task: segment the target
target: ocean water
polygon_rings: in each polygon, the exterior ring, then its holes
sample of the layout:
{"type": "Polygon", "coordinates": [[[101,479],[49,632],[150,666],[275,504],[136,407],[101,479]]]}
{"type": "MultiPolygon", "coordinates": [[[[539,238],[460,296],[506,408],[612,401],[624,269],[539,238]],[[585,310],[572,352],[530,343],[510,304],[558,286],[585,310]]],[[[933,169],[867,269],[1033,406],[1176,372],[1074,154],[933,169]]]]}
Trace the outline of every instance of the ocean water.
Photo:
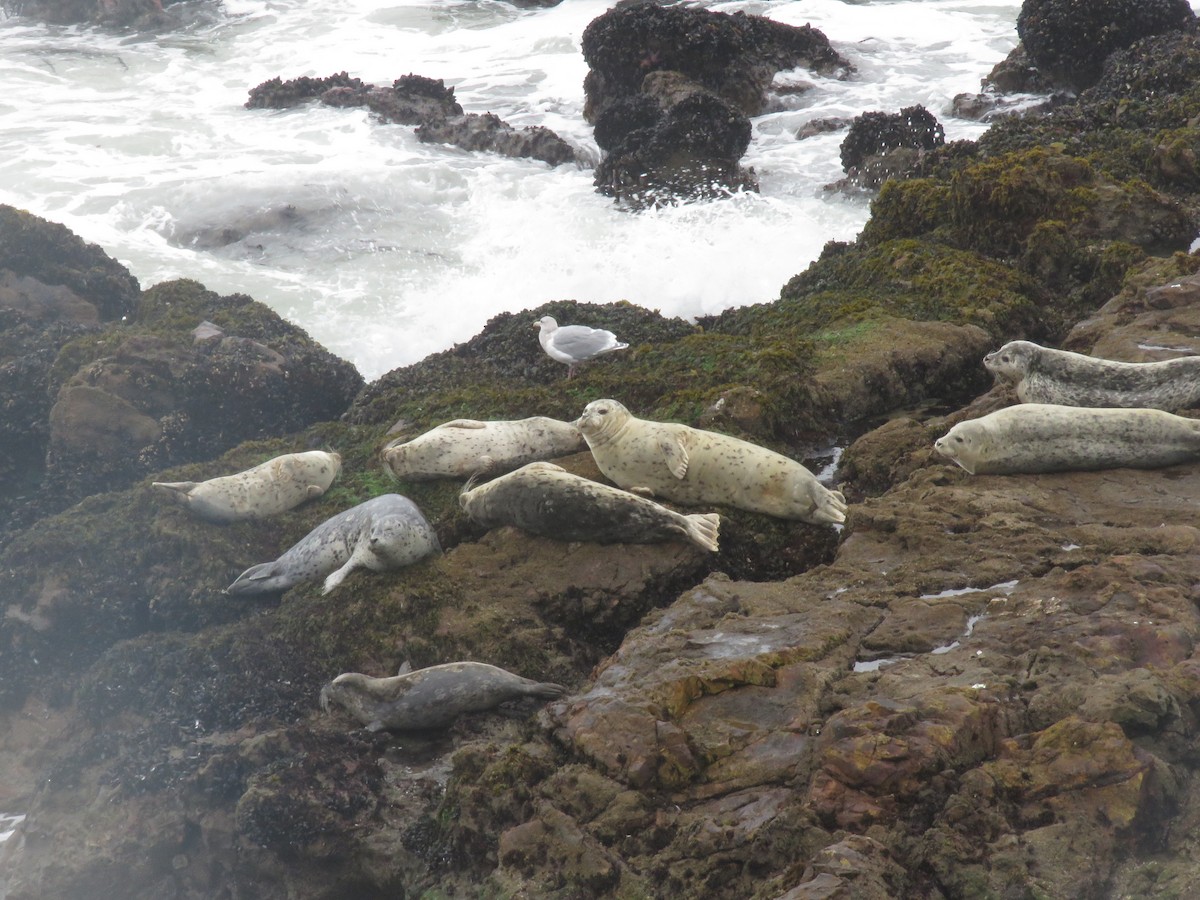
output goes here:
{"type": "Polygon", "coordinates": [[[756,168],[762,193],[631,214],[594,192],[591,170],[418,143],[411,127],[379,124],[365,111],[306,106],[286,111],[244,110],[249,89],[270,77],[324,76],[341,71],[384,86],[408,72],[445,80],[467,112],[493,112],[517,127],[544,124],[595,159],[599,154],[583,112],[581,32],[611,4],[595,0],[566,0],[556,8],[523,10],[497,0],[230,0],[219,7],[196,6],[186,28],[157,35],[116,34],[83,27],[49,27],[14,16],[0,21],[0,200],[64,224],[126,265],[145,287],[173,278],[195,278],[219,293],[242,292],[262,300],[371,378],[472,337],[493,315],[566,298],[589,302],[627,301],[687,318],[774,299],[787,279],[807,266],[828,240],[852,240],[867,219],[869,199],[824,189],[842,175],[838,153],[844,130],[797,141],[794,132],[808,120],[923,104],[943,122],[949,139],[977,137],[987,126],[950,115],[952,96],[979,90],[980,79],[1015,45],[1018,4],[983,0],[783,0],[701,4],[724,12],[744,11],[821,29],[859,71],[845,82],[798,71],[782,77],[815,85],[754,122],[753,140],[743,162],[756,168]],[[243,228],[231,243],[229,225],[243,228]]]}

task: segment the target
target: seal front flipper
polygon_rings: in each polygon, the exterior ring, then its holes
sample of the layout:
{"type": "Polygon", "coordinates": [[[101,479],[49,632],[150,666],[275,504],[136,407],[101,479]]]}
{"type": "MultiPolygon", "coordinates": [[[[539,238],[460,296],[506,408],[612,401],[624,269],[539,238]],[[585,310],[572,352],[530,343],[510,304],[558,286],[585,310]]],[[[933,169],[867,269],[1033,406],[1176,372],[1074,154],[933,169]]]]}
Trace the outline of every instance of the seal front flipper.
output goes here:
{"type": "Polygon", "coordinates": [[[689,463],[689,455],[682,437],[663,439],[658,446],[663,453],[668,469],[675,478],[681,480],[686,476],[689,463]]]}
{"type": "Polygon", "coordinates": [[[354,569],[361,565],[362,561],[357,549],[351,556],[349,560],[339,568],[328,576],[323,583],[322,594],[327,594],[341,583],[350,573],[354,569]]]}
{"type": "Polygon", "coordinates": [[[440,427],[445,428],[480,429],[486,428],[486,423],[478,420],[459,419],[445,423],[440,427]]]}

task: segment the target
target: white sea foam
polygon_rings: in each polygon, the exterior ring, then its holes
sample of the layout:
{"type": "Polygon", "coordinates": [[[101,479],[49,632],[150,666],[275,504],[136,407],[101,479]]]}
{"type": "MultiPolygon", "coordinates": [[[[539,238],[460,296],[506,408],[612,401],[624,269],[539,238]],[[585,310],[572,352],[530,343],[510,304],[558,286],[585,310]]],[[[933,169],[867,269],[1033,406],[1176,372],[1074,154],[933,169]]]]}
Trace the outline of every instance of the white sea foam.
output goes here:
{"type": "Polygon", "coordinates": [[[868,202],[822,189],[842,175],[838,150],[844,131],[796,141],[794,131],[809,119],[924,104],[944,123],[948,138],[977,137],[985,126],[951,117],[948,104],[955,93],[978,90],[980,78],[1015,45],[1018,3],[954,0],[744,2],[710,4],[723,12],[743,10],[821,29],[860,72],[847,82],[795,72],[816,87],[789,100],[787,109],[758,117],[745,161],[759,173],[761,194],[630,215],[594,192],[590,170],[420,144],[409,127],[378,124],[364,111],[305,106],[287,111],[245,110],[248,89],[270,77],[325,76],[340,70],[381,85],[410,72],[446,80],[467,112],[493,112],[516,126],[545,125],[594,158],[599,155],[583,113],[581,32],[610,5],[600,0],[571,0],[551,9],[522,10],[494,0],[409,0],[382,6],[373,0],[227,0],[217,21],[135,41],[91,29],[46,27],[17,18],[0,19],[0,200],[62,223],[125,263],[145,286],[176,277],[191,277],[222,293],[243,292],[267,303],[371,377],[469,338],[493,315],[563,298],[602,303],[622,299],[686,318],[771,299],[832,240],[852,240],[867,218],[868,202]],[[260,228],[223,247],[213,240],[220,228],[258,218],[260,228]]]}

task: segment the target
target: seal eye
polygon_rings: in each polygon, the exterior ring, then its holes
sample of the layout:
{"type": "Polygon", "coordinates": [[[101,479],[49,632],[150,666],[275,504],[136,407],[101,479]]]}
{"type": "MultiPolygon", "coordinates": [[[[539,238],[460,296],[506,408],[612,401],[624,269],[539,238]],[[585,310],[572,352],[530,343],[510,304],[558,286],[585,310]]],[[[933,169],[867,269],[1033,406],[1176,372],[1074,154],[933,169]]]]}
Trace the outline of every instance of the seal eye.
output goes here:
{"type": "Polygon", "coordinates": [[[955,436],[954,438],[955,442],[962,444],[964,439],[960,436],[955,436]]]}
{"type": "Polygon", "coordinates": [[[607,415],[610,411],[606,408],[601,408],[598,410],[598,414],[602,416],[607,415]]]}

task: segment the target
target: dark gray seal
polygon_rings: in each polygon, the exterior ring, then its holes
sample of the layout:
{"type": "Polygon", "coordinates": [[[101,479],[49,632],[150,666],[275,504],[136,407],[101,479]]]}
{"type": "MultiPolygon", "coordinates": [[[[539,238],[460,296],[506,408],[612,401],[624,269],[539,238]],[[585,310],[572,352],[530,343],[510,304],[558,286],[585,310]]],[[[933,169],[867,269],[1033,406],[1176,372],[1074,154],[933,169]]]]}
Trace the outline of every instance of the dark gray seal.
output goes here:
{"type": "Polygon", "coordinates": [[[333,705],[337,705],[370,730],[402,731],[443,728],[463,714],[491,709],[504,702],[524,697],[555,699],[566,694],[566,687],[553,683],[539,683],[488,664],[466,661],[437,665],[411,672],[405,664],[396,677],[378,678],[358,673],[343,673],[321,689],[320,700],[321,708],[328,713],[333,705]]]}
{"type": "Polygon", "coordinates": [[[417,506],[409,499],[397,494],[385,494],[367,501],[332,517],[314,529],[275,561],[254,566],[244,572],[227,589],[230,594],[253,594],[283,591],[303,582],[317,579],[329,573],[324,582],[323,593],[331,591],[356,567],[378,572],[406,566],[440,550],[440,545],[434,531],[417,506]]]}
{"type": "Polygon", "coordinates": [[[1020,340],[1007,343],[984,358],[984,366],[1000,381],[1014,384],[1019,399],[1024,402],[1090,407],[1156,408],[1169,411],[1200,406],[1200,356],[1188,356],[1155,362],[1133,363],[1098,358],[1072,352],[1044,347],[1032,342],[1020,340]]]}
{"type": "Polygon", "coordinates": [[[1155,409],[1096,408],[1030,403],[1008,407],[979,418],[959,423],[935,443],[935,450],[973,474],[1010,474],[1097,470],[1111,468],[1155,468],[1200,459],[1200,422],[1155,409]]]}
{"type": "Polygon", "coordinates": [[[719,517],[716,513],[684,515],[637,495],[575,475],[552,463],[535,462],[478,487],[467,484],[459,499],[462,507],[474,521],[487,528],[512,525],[535,534],[560,540],[605,543],[649,543],[684,539],[707,551],[718,550],[719,517]]]}

